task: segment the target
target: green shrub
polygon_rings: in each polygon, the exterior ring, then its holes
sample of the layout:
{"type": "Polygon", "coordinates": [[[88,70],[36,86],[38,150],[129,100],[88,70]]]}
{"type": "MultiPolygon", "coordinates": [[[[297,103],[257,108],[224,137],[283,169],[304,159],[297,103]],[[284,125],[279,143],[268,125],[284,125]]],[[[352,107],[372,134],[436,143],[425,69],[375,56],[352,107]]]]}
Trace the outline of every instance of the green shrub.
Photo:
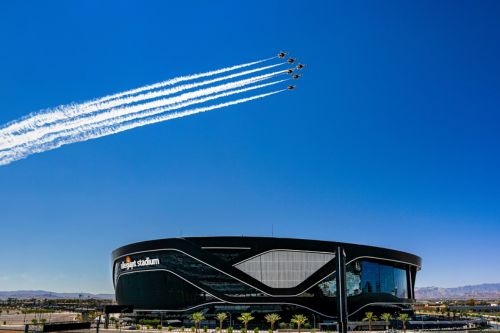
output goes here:
{"type": "Polygon", "coordinates": [[[243,328],[239,331],[242,333],[247,333],[247,330],[244,328],[243,328]]]}
{"type": "Polygon", "coordinates": [[[162,330],[163,326],[162,328],[162,325],[157,325],[157,327],[155,327],[159,330],[162,330]]]}
{"type": "Polygon", "coordinates": [[[268,333],[273,333],[273,331],[270,327],[268,330],[268,333]]]}
{"type": "Polygon", "coordinates": [[[253,331],[255,332],[253,333],[259,333],[259,331],[260,331],[258,327],[255,327],[253,331]]]}
{"type": "Polygon", "coordinates": [[[148,325],[146,326],[147,330],[151,330],[152,326],[150,325],[148,325]]]}
{"type": "Polygon", "coordinates": [[[184,326],[181,326],[180,329],[181,332],[184,332],[185,328],[184,326]]]}
{"type": "Polygon", "coordinates": [[[303,325],[304,329],[310,329],[311,328],[311,324],[310,323],[306,323],[303,325]]]}
{"type": "Polygon", "coordinates": [[[142,326],[141,325],[137,325],[136,328],[137,330],[141,330],[142,328],[142,326]]]}
{"type": "Polygon", "coordinates": [[[229,326],[227,329],[227,333],[233,333],[233,327],[229,326]]]}
{"type": "Polygon", "coordinates": [[[169,325],[167,328],[167,329],[169,332],[173,331],[173,327],[169,325]]]}
{"type": "Polygon", "coordinates": [[[192,326],[191,329],[192,332],[195,332],[196,331],[196,327],[194,326],[192,326]]]}
{"type": "Polygon", "coordinates": [[[204,333],[208,332],[208,327],[206,326],[203,327],[203,331],[204,333]]]}
{"type": "Polygon", "coordinates": [[[281,322],[280,321],[279,326],[281,329],[286,329],[287,327],[287,323],[283,322],[281,322]]]}
{"type": "Polygon", "coordinates": [[[159,319],[141,319],[140,321],[139,319],[139,324],[143,325],[144,326],[149,326],[156,327],[161,324],[159,319]]]}

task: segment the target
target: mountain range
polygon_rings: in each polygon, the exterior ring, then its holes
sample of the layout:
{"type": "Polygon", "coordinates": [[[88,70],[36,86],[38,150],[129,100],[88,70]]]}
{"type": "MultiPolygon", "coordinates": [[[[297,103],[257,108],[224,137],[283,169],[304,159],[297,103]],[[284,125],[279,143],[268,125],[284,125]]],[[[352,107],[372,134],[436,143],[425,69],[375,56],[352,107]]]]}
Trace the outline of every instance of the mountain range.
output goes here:
{"type": "Polygon", "coordinates": [[[17,299],[33,299],[31,298],[40,299],[79,299],[77,298],[86,299],[107,299],[111,300],[114,299],[114,294],[103,294],[81,293],[63,293],[55,292],[40,290],[19,290],[15,291],[0,291],[0,299],[16,298],[17,299]]]}
{"type": "MultiPolygon", "coordinates": [[[[483,284],[449,288],[435,287],[415,287],[415,295],[418,300],[440,300],[444,299],[453,300],[470,299],[487,300],[500,300],[500,283],[487,283],[483,284]]],[[[40,290],[19,290],[15,291],[0,291],[0,299],[16,298],[17,299],[29,299],[33,298],[40,299],[87,299],[91,298],[96,299],[114,299],[114,294],[71,293],[63,293],[40,290]]]]}
{"type": "Polygon", "coordinates": [[[500,283],[484,283],[486,284],[470,285],[450,288],[430,287],[425,287],[415,288],[415,294],[417,299],[422,300],[436,300],[440,299],[459,300],[471,299],[486,300],[496,300],[500,299],[500,283]]]}

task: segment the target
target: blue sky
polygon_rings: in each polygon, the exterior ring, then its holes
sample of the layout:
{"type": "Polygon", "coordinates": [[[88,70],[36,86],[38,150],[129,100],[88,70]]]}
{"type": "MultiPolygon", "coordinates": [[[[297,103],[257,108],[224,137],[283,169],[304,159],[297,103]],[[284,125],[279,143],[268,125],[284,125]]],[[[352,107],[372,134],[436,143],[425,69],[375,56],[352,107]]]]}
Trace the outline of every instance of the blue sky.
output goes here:
{"type": "Polygon", "coordinates": [[[272,56],[280,50],[290,50],[309,66],[296,91],[222,110],[149,126],[39,154],[0,168],[0,290],[43,289],[58,291],[112,292],[110,256],[112,249],[131,242],[157,238],[196,235],[270,235],[273,225],[275,235],[371,244],[408,251],[423,256],[423,268],[416,280],[418,285],[452,286],[500,281],[498,254],[500,250],[500,112],[500,2],[491,1],[404,1],[364,2],[302,1],[270,2],[201,1],[172,3],[161,1],[73,1],[29,2],[0,2],[0,124],[41,109],[93,98],[182,75],[209,70],[272,56]]]}

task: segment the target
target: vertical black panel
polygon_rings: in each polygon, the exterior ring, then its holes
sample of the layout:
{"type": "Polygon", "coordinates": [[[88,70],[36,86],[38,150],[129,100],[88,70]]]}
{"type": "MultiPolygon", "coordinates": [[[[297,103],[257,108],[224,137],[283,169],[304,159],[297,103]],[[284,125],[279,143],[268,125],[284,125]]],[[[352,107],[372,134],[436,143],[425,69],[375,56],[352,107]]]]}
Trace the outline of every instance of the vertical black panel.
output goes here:
{"type": "Polygon", "coordinates": [[[337,298],[336,296],[337,302],[338,329],[339,333],[347,333],[348,322],[347,309],[347,299],[346,276],[346,272],[345,253],[343,248],[339,246],[336,252],[336,264],[337,298]]]}

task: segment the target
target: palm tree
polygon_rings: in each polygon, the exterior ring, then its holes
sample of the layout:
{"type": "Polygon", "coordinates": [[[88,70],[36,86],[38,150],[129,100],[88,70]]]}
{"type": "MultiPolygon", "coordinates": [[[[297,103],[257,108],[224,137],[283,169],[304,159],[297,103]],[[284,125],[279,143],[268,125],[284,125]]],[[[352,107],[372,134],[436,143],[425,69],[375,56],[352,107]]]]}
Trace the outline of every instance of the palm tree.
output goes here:
{"type": "Polygon", "coordinates": [[[453,320],[456,320],[456,315],[457,317],[458,311],[457,310],[452,310],[453,320]]]}
{"type": "Polygon", "coordinates": [[[403,327],[404,333],[406,333],[406,324],[409,320],[409,315],[405,313],[401,313],[397,318],[397,320],[401,321],[403,325],[403,327]]]}
{"type": "Polygon", "coordinates": [[[297,325],[298,331],[298,333],[302,332],[301,331],[301,326],[305,324],[308,320],[309,319],[305,316],[301,314],[297,314],[292,316],[291,322],[297,325]]]}
{"type": "Polygon", "coordinates": [[[241,313],[241,316],[237,318],[244,324],[244,332],[246,333],[247,331],[248,323],[255,318],[250,314],[252,313],[241,313]]]}
{"type": "Polygon", "coordinates": [[[389,328],[389,324],[390,320],[392,320],[393,319],[391,314],[389,313],[384,313],[380,315],[380,319],[384,320],[386,325],[386,330],[390,329],[389,328]]]}
{"type": "Polygon", "coordinates": [[[223,312],[219,313],[217,313],[216,318],[219,322],[219,325],[220,333],[222,333],[222,328],[223,320],[224,322],[227,318],[227,314],[223,312]]]}
{"type": "Polygon", "coordinates": [[[282,319],[281,318],[279,315],[280,314],[272,313],[271,314],[267,314],[265,317],[266,321],[270,323],[271,327],[271,330],[274,331],[274,323],[282,319]]]}
{"type": "Polygon", "coordinates": [[[205,319],[205,317],[202,312],[196,312],[191,315],[191,316],[192,321],[195,323],[195,327],[196,333],[198,333],[199,326],[201,321],[205,319]]]}
{"type": "Polygon", "coordinates": [[[372,331],[372,321],[376,321],[378,318],[372,313],[374,312],[367,312],[366,311],[365,316],[362,320],[364,321],[368,321],[369,327],[369,331],[372,331]]]}

